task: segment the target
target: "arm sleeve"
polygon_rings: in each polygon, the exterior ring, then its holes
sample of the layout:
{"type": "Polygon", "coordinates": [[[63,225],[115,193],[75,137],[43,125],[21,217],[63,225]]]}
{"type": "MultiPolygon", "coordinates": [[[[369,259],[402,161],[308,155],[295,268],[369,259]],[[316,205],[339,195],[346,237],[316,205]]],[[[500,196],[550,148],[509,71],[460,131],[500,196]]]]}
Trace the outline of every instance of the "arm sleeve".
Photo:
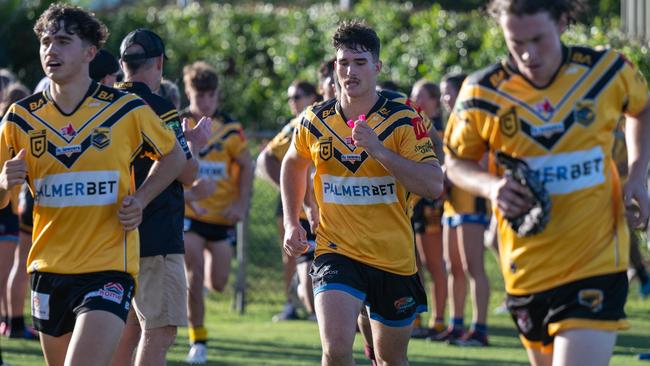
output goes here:
{"type": "Polygon", "coordinates": [[[634,116],[638,115],[644,108],[648,102],[648,90],[646,78],[645,78],[637,67],[623,55],[618,55],[625,61],[620,74],[625,91],[625,96],[624,113],[634,116]]]}
{"type": "Polygon", "coordinates": [[[467,107],[474,98],[472,96],[473,89],[478,88],[471,85],[464,85],[461,89],[454,110],[450,116],[444,134],[444,149],[446,154],[451,154],[456,157],[478,161],[482,158],[487,149],[486,141],[480,132],[483,123],[486,117],[482,111],[467,107]]]}
{"type": "Polygon", "coordinates": [[[311,126],[311,122],[307,118],[307,113],[301,117],[300,122],[296,127],[294,131],[293,142],[297,152],[301,156],[311,160],[310,147],[311,134],[309,130],[311,126]]]}
{"type": "Polygon", "coordinates": [[[240,155],[243,150],[247,148],[245,135],[241,125],[237,124],[238,125],[232,127],[230,131],[226,132],[225,142],[225,146],[226,150],[231,157],[236,157],[240,155]]]}
{"type": "Polygon", "coordinates": [[[432,142],[429,136],[429,131],[424,121],[419,115],[415,114],[409,118],[411,118],[411,126],[403,126],[399,128],[399,141],[398,146],[399,154],[405,158],[418,162],[437,160],[437,157],[434,151],[432,142]]]}
{"type": "Polygon", "coordinates": [[[176,137],[172,129],[160,119],[150,107],[146,106],[146,107],[137,109],[134,113],[138,114],[137,115],[136,119],[143,142],[143,145],[151,147],[151,152],[150,157],[156,159],[165,155],[172,151],[176,142],[176,137]]]}
{"type": "Polygon", "coordinates": [[[187,161],[191,159],[192,155],[184,135],[178,114],[178,113],[174,108],[168,112],[162,115],[161,114],[162,120],[173,132],[186,157],[187,161]]]}

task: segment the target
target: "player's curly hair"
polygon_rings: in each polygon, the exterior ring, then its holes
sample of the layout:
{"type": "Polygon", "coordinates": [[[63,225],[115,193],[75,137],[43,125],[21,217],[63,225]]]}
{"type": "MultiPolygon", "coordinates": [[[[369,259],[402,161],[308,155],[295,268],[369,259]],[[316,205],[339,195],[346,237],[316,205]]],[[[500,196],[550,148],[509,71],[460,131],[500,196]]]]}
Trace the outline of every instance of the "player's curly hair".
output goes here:
{"type": "Polygon", "coordinates": [[[518,16],[535,14],[539,12],[545,11],[549,12],[553,19],[557,21],[561,16],[565,14],[569,24],[575,23],[579,17],[588,7],[583,0],[492,0],[487,8],[489,14],[496,19],[500,17],[504,14],[513,14],[518,16]]]}
{"type": "Polygon", "coordinates": [[[66,33],[71,34],[75,34],[85,41],[90,43],[99,49],[103,46],[109,34],[108,29],[93,13],[79,7],[66,4],[57,3],[53,3],[40,16],[36,22],[33,29],[39,40],[46,32],[57,33],[63,26],[66,33]]]}
{"type": "Polygon", "coordinates": [[[219,85],[219,80],[217,72],[211,65],[204,61],[197,61],[188,65],[183,68],[183,80],[185,89],[190,89],[202,92],[205,91],[216,91],[219,85]]]}
{"type": "Polygon", "coordinates": [[[354,20],[350,21],[345,21],[340,24],[335,33],[332,40],[332,44],[337,51],[343,47],[362,52],[370,52],[372,55],[375,61],[379,60],[380,48],[380,42],[379,38],[374,30],[363,22],[358,20],[354,20]]]}

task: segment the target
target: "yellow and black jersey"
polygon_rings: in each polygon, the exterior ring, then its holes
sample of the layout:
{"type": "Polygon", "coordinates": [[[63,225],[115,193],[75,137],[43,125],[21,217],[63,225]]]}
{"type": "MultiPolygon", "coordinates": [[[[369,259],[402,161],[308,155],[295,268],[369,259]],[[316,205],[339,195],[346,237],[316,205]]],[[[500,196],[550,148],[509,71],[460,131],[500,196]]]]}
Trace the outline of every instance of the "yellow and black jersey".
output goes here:
{"type": "MultiPolygon", "coordinates": [[[[317,244],[316,255],[327,253],[338,253],[358,261],[386,271],[402,275],[410,275],[416,272],[412,229],[408,212],[409,193],[379,162],[371,157],[364,149],[356,147],[351,140],[351,130],[335,99],[307,108],[293,138],[297,152],[314,163],[316,170],[314,189],[320,212],[320,224],[317,230],[317,244]]],[[[384,146],[408,159],[419,162],[431,161],[436,159],[428,133],[418,113],[411,107],[379,96],[378,100],[367,116],[367,123],[372,127],[384,146]]]]}
{"type": "MultiPolygon", "coordinates": [[[[140,241],[140,257],[174,254],[184,254],[183,234],[184,202],[183,184],[175,180],[147,205],[143,212],[142,222],[139,227],[140,241]]],[[[185,154],[187,160],[193,158],[184,135],[178,113],[174,105],[166,99],[153,93],[147,85],[141,82],[129,82],[115,83],[115,88],[125,92],[133,93],[143,99],[161,119],[166,126],[173,131],[179,145],[185,154]]],[[[150,157],[155,157],[155,149],[145,142],[138,157],[133,163],[136,188],[140,187],[148,176],[150,170],[154,162],[150,157]]]]}
{"type": "Polygon", "coordinates": [[[137,231],[125,233],[117,214],[124,196],[133,191],[130,166],[145,143],[152,147],[157,157],[167,154],[174,148],[175,138],[172,132],[162,124],[160,118],[138,97],[92,82],[86,96],[71,114],[63,113],[49,95],[49,90],[31,96],[11,106],[0,127],[0,163],[10,159],[21,149],[25,149],[29,187],[35,198],[34,209],[33,243],[27,260],[28,270],[64,274],[72,274],[114,270],[137,275],[139,259],[139,240],[137,231]]]}
{"type": "Polygon", "coordinates": [[[523,158],[538,174],[552,198],[551,219],[546,229],[537,236],[518,238],[498,211],[502,270],[508,292],[514,295],[523,295],[548,289],[583,278],[626,270],[629,248],[620,183],[612,159],[613,133],[622,114],[638,115],[649,101],[646,80],[630,62],[620,54],[611,50],[598,51],[580,47],[564,48],[561,66],[551,83],[542,89],[534,88],[507,60],[473,75],[463,85],[445,135],[446,152],[461,158],[479,161],[486,151],[494,152],[499,150],[516,157],[523,158]]]}
{"type": "MultiPolygon", "coordinates": [[[[247,148],[246,141],[241,124],[224,112],[218,111],[212,117],[212,131],[207,145],[199,153],[199,178],[211,179],[217,182],[217,188],[212,196],[197,202],[198,206],[208,210],[204,215],[197,215],[190,207],[186,206],[184,216],[200,221],[213,224],[230,225],[234,224],[223,217],[221,213],[239,198],[239,167],[234,160],[247,148]]],[[[180,113],[182,117],[189,118],[191,127],[197,123],[188,109],[180,113]]]]}
{"type": "Polygon", "coordinates": [[[282,161],[288,150],[291,143],[295,128],[299,125],[301,117],[295,117],[285,124],[278,134],[268,143],[266,147],[271,154],[279,161],[282,161]]]}

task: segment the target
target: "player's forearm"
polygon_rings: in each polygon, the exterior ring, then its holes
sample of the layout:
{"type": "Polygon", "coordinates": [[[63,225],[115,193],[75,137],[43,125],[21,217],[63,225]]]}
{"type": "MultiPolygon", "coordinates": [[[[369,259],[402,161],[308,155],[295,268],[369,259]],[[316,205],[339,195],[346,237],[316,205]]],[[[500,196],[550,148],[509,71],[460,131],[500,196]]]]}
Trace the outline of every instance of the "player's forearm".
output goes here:
{"type": "Polygon", "coordinates": [[[650,102],[639,115],[632,117],[628,116],[626,120],[626,141],[628,153],[628,172],[630,179],[640,179],[645,180],[650,159],[650,144],[647,142],[650,141],[650,102]]]}
{"type": "Polygon", "coordinates": [[[196,178],[197,178],[199,166],[197,158],[192,157],[192,158],[186,161],[182,171],[180,175],[176,179],[181,183],[185,185],[191,185],[196,178]]]}
{"type": "Polygon", "coordinates": [[[448,154],[446,161],[446,172],[447,176],[453,184],[469,192],[482,197],[490,199],[490,193],[492,185],[498,182],[499,178],[489,173],[483,169],[477,161],[458,158],[448,154]]]}
{"type": "Polygon", "coordinates": [[[0,209],[2,209],[6,207],[9,204],[10,200],[10,194],[9,190],[5,190],[0,188],[0,209]]]}
{"type": "Polygon", "coordinates": [[[281,162],[267,150],[265,148],[260,154],[257,160],[257,168],[259,173],[261,177],[275,185],[278,189],[280,185],[280,176],[281,162]]]}
{"type": "Polygon", "coordinates": [[[185,156],[180,146],[176,143],[173,149],[168,154],[163,156],[153,164],[148,176],[140,187],[135,193],[135,195],[145,207],[170,184],[175,179],[178,177],[185,164],[186,160],[185,156]]]}
{"type": "Polygon", "coordinates": [[[392,151],[382,145],[371,153],[372,157],[379,161],[405,188],[408,191],[426,198],[435,198],[439,197],[443,190],[443,175],[438,161],[424,162],[417,162],[407,159],[392,151]]]}
{"type": "Polygon", "coordinates": [[[301,161],[299,157],[288,153],[283,160],[280,175],[281,196],[283,208],[284,225],[290,224],[297,224],[299,220],[300,209],[304,199],[306,191],[306,177],[308,169],[307,163],[301,161]]]}

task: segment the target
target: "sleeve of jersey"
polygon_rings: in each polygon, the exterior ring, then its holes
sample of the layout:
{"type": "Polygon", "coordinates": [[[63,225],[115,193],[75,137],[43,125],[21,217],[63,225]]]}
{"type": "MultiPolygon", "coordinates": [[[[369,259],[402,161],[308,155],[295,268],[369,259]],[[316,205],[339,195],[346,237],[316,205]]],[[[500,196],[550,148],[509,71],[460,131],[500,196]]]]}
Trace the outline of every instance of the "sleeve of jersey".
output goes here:
{"type": "Polygon", "coordinates": [[[463,108],[463,100],[471,98],[469,89],[473,86],[464,86],[460,92],[456,106],[449,118],[445,131],[443,140],[445,153],[464,159],[469,159],[477,161],[482,158],[486,150],[486,142],[479,132],[478,124],[482,122],[486,118],[480,110],[463,108]],[[464,94],[468,96],[463,98],[464,94]]]}
{"type": "Polygon", "coordinates": [[[635,116],[642,112],[648,101],[648,88],[646,79],[637,67],[630,61],[621,55],[625,62],[621,71],[621,75],[626,92],[626,98],[625,113],[635,116]]]}
{"type": "Polygon", "coordinates": [[[4,163],[9,160],[12,159],[17,151],[15,151],[15,141],[13,135],[13,131],[12,124],[9,120],[10,116],[12,116],[14,111],[15,105],[13,105],[8,111],[0,123],[0,166],[4,166],[4,163]]]}
{"type": "Polygon", "coordinates": [[[413,116],[411,120],[411,126],[404,126],[399,128],[399,136],[400,140],[398,146],[400,155],[410,160],[418,162],[423,162],[437,160],[437,157],[434,151],[432,142],[427,129],[421,117],[417,116],[413,116]]]}
{"type": "Polygon", "coordinates": [[[192,154],[190,150],[184,135],[182,127],[178,113],[175,108],[160,116],[162,120],[167,126],[167,127],[171,128],[175,136],[177,141],[182,149],[185,155],[187,160],[190,160],[192,158],[192,154]]]}
{"type": "Polygon", "coordinates": [[[270,153],[278,160],[281,161],[288,150],[291,142],[291,135],[287,136],[285,129],[284,129],[279,133],[268,143],[267,148],[270,153]]]}
{"type": "Polygon", "coordinates": [[[237,125],[227,132],[226,132],[224,136],[225,144],[227,150],[230,156],[235,157],[239,156],[242,152],[247,147],[246,143],[246,139],[241,125],[237,124],[237,125]]]}
{"type": "Polygon", "coordinates": [[[152,158],[159,158],[171,152],[176,142],[176,137],[173,130],[160,119],[149,107],[137,109],[134,113],[138,113],[137,118],[140,132],[143,140],[143,145],[148,145],[152,150],[153,154],[152,158]]]}
{"type": "Polygon", "coordinates": [[[300,156],[307,159],[311,159],[310,148],[310,133],[311,123],[308,119],[308,115],[306,112],[301,118],[299,123],[296,127],[294,131],[293,139],[293,143],[296,150],[300,156]]]}

